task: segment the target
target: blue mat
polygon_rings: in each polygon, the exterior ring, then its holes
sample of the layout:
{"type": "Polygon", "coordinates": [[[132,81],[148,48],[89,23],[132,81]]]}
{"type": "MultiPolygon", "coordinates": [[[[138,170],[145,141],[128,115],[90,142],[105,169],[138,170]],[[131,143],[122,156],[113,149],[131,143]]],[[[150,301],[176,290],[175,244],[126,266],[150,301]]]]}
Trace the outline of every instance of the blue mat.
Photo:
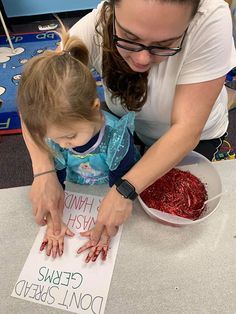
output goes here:
{"type": "MultiPolygon", "coordinates": [[[[16,101],[17,86],[18,86],[23,66],[30,58],[39,54],[48,49],[56,49],[59,43],[59,36],[51,31],[46,33],[41,33],[19,34],[12,36],[12,40],[16,53],[13,54],[9,46],[5,36],[0,36],[0,100],[2,101],[2,105],[0,109],[0,134],[21,133],[21,128],[19,116],[17,112],[16,101]]],[[[98,94],[100,99],[104,102],[103,89],[99,83],[101,80],[99,75],[93,70],[92,72],[98,84],[98,94]]]]}

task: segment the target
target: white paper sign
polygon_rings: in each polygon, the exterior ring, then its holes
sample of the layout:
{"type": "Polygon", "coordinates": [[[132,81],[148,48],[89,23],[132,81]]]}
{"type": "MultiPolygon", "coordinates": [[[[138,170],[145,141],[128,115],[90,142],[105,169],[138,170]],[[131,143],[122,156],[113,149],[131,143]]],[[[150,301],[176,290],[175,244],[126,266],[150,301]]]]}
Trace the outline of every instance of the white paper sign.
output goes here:
{"type": "Polygon", "coordinates": [[[95,264],[91,262],[87,264],[84,261],[88,253],[87,251],[77,256],[77,250],[88,240],[79,235],[79,232],[87,230],[93,227],[97,216],[97,211],[102,197],[100,197],[70,192],[66,192],[65,198],[64,217],[64,221],[68,226],[76,235],[72,238],[65,237],[65,241],[64,252],[62,256],[55,259],[51,257],[46,256],[45,251],[41,252],[39,250],[42,241],[46,227],[41,227],[31,250],[12,293],[12,296],[29,301],[38,303],[77,313],[94,314],[99,314],[104,313],[107,298],[117,252],[121,234],[121,228],[116,236],[111,241],[106,261],[102,261],[99,256],[95,264]]]}

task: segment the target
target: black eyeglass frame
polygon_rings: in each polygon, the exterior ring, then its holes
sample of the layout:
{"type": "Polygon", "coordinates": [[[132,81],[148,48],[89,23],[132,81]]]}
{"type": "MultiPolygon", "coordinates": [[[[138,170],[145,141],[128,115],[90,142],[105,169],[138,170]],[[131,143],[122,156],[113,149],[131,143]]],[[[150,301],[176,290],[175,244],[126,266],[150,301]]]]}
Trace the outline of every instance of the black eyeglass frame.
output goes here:
{"type": "Polygon", "coordinates": [[[160,56],[173,56],[180,52],[182,49],[182,47],[188,28],[186,29],[184,33],[179,47],[167,47],[155,45],[146,46],[146,45],[136,42],[124,39],[116,35],[115,20],[116,20],[115,11],[115,7],[113,7],[113,11],[112,22],[113,29],[112,40],[115,45],[121,48],[129,51],[138,52],[145,50],[147,50],[150,54],[160,56]],[[153,49],[168,50],[173,51],[172,53],[166,54],[152,52],[153,49]],[[140,47],[138,48],[131,48],[123,46],[118,43],[120,41],[133,45],[136,45],[140,47]]]}

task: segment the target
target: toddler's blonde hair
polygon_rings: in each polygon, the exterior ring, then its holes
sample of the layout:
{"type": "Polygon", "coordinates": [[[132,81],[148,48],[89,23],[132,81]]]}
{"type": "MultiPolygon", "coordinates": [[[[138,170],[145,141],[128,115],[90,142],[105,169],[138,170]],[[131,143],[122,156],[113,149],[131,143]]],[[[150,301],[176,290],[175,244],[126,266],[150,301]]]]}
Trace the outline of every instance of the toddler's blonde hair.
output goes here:
{"type": "Polygon", "coordinates": [[[88,50],[82,41],[76,37],[70,37],[64,26],[63,25],[60,32],[61,42],[61,49],[54,51],[48,50],[38,56],[34,57],[28,61],[24,69],[19,85],[17,99],[18,106],[21,118],[34,141],[42,148],[48,151],[45,141],[47,126],[53,124],[59,126],[61,125],[68,126],[71,122],[80,120],[95,121],[98,119],[98,111],[94,109],[93,105],[97,97],[96,87],[96,83],[88,67],[88,50]]]}

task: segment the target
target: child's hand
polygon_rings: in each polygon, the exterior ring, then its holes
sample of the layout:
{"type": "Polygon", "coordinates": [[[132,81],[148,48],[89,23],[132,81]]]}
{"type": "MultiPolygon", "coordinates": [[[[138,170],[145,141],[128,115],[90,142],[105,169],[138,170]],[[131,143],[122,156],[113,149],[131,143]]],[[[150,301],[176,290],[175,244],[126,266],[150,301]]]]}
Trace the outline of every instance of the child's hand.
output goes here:
{"type": "Polygon", "coordinates": [[[101,254],[101,258],[104,262],[106,259],[109,247],[110,239],[107,232],[106,228],[104,228],[101,235],[100,239],[98,243],[94,245],[93,241],[92,240],[92,235],[93,229],[90,230],[85,232],[80,232],[81,236],[88,237],[90,238],[88,242],[78,249],[77,253],[79,254],[85,251],[90,249],[90,250],[85,260],[85,263],[91,262],[89,261],[95,262],[100,254],[101,254]]]}
{"type": "Polygon", "coordinates": [[[53,226],[50,221],[49,223],[48,221],[47,229],[42,243],[40,249],[41,252],[45,249],[47,256],[51,255],[54,259],[57,255],[61,256],[63,254],[64,248],[64,239],[65,235],[72,237],[74,236],[74,233],[63,223],[61,223],[61,232],[59,235],[55,236],[53,233],[53,226]]]}

